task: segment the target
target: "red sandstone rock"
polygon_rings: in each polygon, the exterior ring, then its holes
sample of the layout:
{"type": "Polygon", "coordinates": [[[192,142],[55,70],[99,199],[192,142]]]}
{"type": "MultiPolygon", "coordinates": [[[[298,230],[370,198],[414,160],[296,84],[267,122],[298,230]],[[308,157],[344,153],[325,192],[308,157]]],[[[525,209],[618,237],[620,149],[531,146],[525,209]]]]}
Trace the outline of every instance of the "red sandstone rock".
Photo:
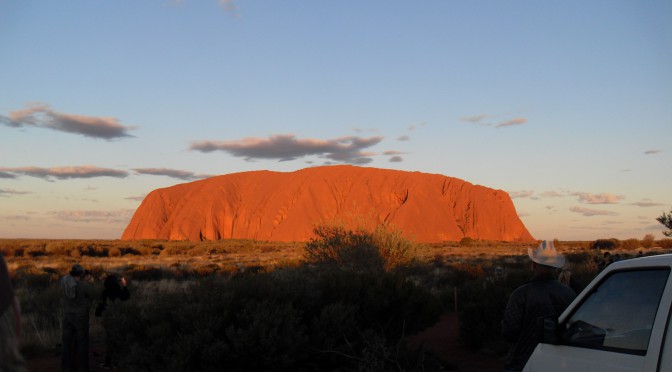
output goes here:
{"type": "Polygon", "coordinates": [[[122,236],[122,240],[151,239],[184,240],[252,239],[267,241],[308,241],[313,235],[313,227],[327,223],[341,223],[350,228],[388,223],[400,229],[406,237],[419,242],[458,241],[465,237],[482,240],[509,241],[530,241],[534,240],[519,218],[507,192],[471,184],[462,180],[441,175],[341,165],[309,168],[289,173],[258,171],[229,174],[155,190],[148,195],[137,210],[122,236]]]}

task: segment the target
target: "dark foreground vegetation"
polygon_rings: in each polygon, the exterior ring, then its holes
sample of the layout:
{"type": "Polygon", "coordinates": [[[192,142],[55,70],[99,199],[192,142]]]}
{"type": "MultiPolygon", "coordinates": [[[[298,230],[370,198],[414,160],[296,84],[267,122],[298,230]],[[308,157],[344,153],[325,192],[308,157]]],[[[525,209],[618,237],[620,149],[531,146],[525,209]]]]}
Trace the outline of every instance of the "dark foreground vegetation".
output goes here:
{"type": "MultiPolygon", "coordinates": [[[[420,246],[402,238],[398,232],[382,228],[372,231],[349,231],[336,226],[325,226],[315,229],[315,238],[307,244],[285,244],[243,241],[193,243],[181,242],[40,241],[0,240],[0,249],[9,262],[13,283],[22,305],[24,330],[23,351],[28,358],[57,350],[60,339],[61,297],[57,282],[73,262],[82,262],[94,273],[94,292],[102,293],[102,276],[111,271],[128,277],[132,294],[131,299],[111,307],[104,318],[91,317],[92,340],[103,339],[103,326],[110,330],[111,340],[119,351],[118,363],[126,370],[207,371],[214,370],[335,371],[431,370],[427,362],[432,357],[408,346],[406,338],[434,324],[442,313],[456,311],[460,314],[460,338],[466,346],[494,356],[503,356],[508,346],[499,335],[499,324],[509,293],[530,277],[525,245],[484,243],[468,240],[452,245],[420,246]]],[[[602,270],[605,250],[626,259],[642,254],[657,254],[672,250],[672,239],[657,241],[647,238],[622,241],[608,239],[591,242],[555,242],[568,257],[576,284],[585,286],[602,270]]]]}

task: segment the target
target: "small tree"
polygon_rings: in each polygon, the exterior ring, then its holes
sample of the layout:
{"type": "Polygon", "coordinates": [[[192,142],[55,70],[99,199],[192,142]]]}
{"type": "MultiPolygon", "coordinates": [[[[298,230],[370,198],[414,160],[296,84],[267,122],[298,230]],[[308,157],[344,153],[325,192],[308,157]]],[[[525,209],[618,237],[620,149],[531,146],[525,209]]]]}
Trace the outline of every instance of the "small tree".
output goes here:
{"type": "Polygon", "coordinates": [[[654,235],[650,234],[646,234],[643,239],[641,243],[642,247],[647,248],[652,248],[655,242],[655,238],[654,235]]]}
{"type": "Polygon", "coordinates": [[[672,208],[669,214],[668,212],[667,215],[664,211],[663,214],[656,219],[659,222],[663,225],[668,229],[667,231],[663,231],[664,236],[672,236],[672,208]]]}

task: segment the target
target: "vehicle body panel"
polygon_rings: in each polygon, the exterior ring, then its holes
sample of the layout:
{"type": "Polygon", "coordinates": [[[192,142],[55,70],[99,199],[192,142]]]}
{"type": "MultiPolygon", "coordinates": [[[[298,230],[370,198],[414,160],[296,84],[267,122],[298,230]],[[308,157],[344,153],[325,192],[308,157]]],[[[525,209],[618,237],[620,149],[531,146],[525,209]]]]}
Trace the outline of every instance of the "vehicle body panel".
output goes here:
{"type": "MultiPolygon", "coordinates": [[[[622,351],[606,350],[602,347],[579,346],[566,344],[555,344],[540,343],[533,353],[524,369],[529,372],[538,371],[550,372],[559,371],[643,371],[647,372],[662,371],[672,371],[672,326],[670,325],[672,304],[672,273],[667,278],[655,315],[645,355],[637,355],[622,351]]],[[[560,316],[558,320],[559,328],[566,329],[566,323],[584,304],[590,297],[598,291],[605,280],[618,273],[628,273],[664,269],[672,271],[672,255],[651,256],[616,262],[603,270],[577,297],[560,316]]],[[[637,317],[637,313],[632,313],[631,317],[637,317]]],[[[638,290],[645,291],[646,287],[638,290]]]]}

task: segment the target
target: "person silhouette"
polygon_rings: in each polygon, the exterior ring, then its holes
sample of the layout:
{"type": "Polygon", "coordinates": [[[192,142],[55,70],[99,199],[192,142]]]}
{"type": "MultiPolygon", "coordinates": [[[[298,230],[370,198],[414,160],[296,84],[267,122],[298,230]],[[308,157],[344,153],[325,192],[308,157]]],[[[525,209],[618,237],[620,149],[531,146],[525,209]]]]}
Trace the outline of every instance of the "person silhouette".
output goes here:
{"type": "Polygon", "coordinates": [[[68,275],[62,277],[61,282],[61,287],[64,293],[63,300],[62,337],[62,345],[61,366],[63,372],[68,372],[74,369],[76,364],[79,371],[89,372],[89,313],[91,302],[91,291],[86,279],[88,273],[78,264],[74,264],[68,275]]]}

